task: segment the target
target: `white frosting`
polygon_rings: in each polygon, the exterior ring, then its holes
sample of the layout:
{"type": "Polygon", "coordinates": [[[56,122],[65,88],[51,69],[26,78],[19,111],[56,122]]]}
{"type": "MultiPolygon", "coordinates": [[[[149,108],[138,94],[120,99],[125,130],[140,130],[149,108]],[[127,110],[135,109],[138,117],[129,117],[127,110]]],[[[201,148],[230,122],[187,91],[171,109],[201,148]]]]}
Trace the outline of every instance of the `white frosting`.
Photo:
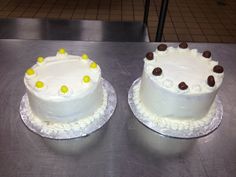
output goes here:
{"type": "Polygon", "coordinates": [[[164,129],[181,130],[186,130],[190,131],[199,130],[200,127],[203,127],[208,125],[211,123],[212,119],[216,112],[216,104],[213,100],[213,103],[208,111],[206,115],[199,119],[190,118],[188,119],[176,118],[165,116],[160,116],[160,115],[150,111],[150,109],[146,107],[141,99],[140,94],[140,81],[138,84],[134,86],[133,91],[133,97],[134,103],[137,108],[139,113],[143,115],[142,116],[146,117],[150,120],[155,124],[164,129]]]}
{"type": "Polygon", "coordinates": [[[59,122],[47,122],[45,121],[40,117],[35,116],[34,113],[30,112],[33,110],[29,110],[31,115],[31,123],[33,124],[41,127],[41,132],[49,134],[61,132],[69,133],[67,132],[77,131],[78,129],[82,129],[90,124],[101,116],[104,112],[106,108],[107,104],[107,98],[108,96],[106,91],[104,89],[103,91],[103,95],[104,95],[102,104],[100,106],[94,113],[95,114],[89,115],[87,116],[72,122],[66,123],[68,122],[63,123],[59,122]]]}
{"type": "Polygon", "coordinates": [[[92,115],[99,107],[102,104],[103,96],[101,80],[101,71],[99,65],[95,68],[90,68],[90,65],[93,61],[89,59],[85,60],[78,56],[69,55],[66,53],[64,54],[57,54],[57,56],[52,57],[48,57],[44,59],[43,63],[35,64],[32,68],[35,72],[35,74],[31,76],[25,75],[24,81],[29,99],[29,103],[33,113],[37,116],[45,120],[56,122],[69,122],[73,121],[92,115]],[[37,81],[41,81],[44,83],[44,87],[38,89],[35,85],[37,81]],[[90,82],[86,83],[82,80],[84,76],[90,76],[90,82]],[[68,92],[62,93],[60,89],[64,85],[68,88],[68,92]]]}
{"type": "Polygon", "coordinates": [[[160,116],[167,117],[171,119],[199,119],[207,114],[215,98],[217,92],[222,83],[224,74],[213,73],[213,67],[219,63],[209,58],[205,58],[195,49],[184,49],[168,47],[166,51],[155,51],[153,60],[144,59],[144,68],[141,80],[140,93],[140,99],[144,107],[152,113],[160,116]],[[215,85],[211,88],[207,83],[207,77],[213,75],[215,79],[215,85]],[[152,74],[153,69],[157,67],[162,68],[162,73],[159,77],[152,74]],[[185,82],[189,87],[185,90],[181,90],[178,86],[180,82],[185,82]]]}

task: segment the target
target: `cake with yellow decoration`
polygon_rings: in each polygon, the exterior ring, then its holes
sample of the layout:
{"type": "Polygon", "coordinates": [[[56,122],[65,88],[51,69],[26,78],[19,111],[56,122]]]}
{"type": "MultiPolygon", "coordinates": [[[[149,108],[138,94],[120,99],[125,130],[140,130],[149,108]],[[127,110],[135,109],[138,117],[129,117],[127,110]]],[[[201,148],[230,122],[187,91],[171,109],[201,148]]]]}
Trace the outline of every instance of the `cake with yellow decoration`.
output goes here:
{"type": "Polygon", "coordinates": [[[106,95],[102,87],[101,68],[85,54],[81,56],[71,55],[68,54],[65,49],[60,49],[55,56],[43,58],[38,56],[37,63],[27,70],[25,74],[24,80],[30,108],[34,115],[41,120],[53,123],[66,123],[73,122],[93,115],[100,108],[106,104],[106,95]]]}

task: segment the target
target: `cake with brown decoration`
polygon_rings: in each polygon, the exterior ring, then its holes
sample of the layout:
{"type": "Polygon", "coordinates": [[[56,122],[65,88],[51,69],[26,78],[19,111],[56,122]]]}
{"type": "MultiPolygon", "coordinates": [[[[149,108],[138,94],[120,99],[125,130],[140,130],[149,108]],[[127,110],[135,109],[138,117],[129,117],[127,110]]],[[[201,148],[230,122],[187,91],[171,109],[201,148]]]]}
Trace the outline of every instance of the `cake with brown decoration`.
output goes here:
{"type": "Polygon", "coordinates": [[[134,102],[139,112],[147,116],[154,122],[160,126],[167,127],[177,130],[186,129],[194,129],[209,123],[216,110],[216,104],[215,102],[217,93],[222,83],[224,75],[224,71],[223,67],[219,65],[217,61],[213,60],[210,51],[199,52],[197,49],[189,49],[187,42],[181,42],[177,48],[169,47],[165,44],[160,44],[154,52],[148,52],[144,60],[144,67],[140,82],[133,88],[134,92],[134,102]]]}

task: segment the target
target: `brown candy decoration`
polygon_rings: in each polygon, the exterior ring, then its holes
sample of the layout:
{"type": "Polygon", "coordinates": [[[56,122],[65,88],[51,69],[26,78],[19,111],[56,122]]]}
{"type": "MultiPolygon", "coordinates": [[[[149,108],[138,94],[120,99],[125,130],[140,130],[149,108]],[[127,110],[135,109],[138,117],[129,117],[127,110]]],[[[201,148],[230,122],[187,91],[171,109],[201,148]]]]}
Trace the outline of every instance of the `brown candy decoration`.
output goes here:
{"type": "Polygon", "coordinates": [[[224,72],[224,68],[222,66],[218,65],[216,65],[215,67],[214,65],[213,71],[216,73],[223,73],[224,72]]]}
{"type": "Polygon", "coordinates": [[[202,56],[206,58],[210,58],[211,56],[211,52],[209,51],[204,51],[202,55],[202,56]]]}
{"type": "Polygon", "coordinates": [[[188,86],[185,82],[180,82],[182,83],[179,83],[178,87],[180,88],[178,89],[185,90],[189,87],[188,86]]]}
{"type": "Polygon", "coordinates": [[[210,75],[207,80],[207,82],[210,87],[214,87],[215,83],[215,80],[213,76],[211,75],[210,75]]]}
{"type": "Polygon", "coordinates": [[[185,42],[181,42],[179,45],[180,48],[184,49],[188,48],[188,44],[185,42]]]}
{"type": "Polygon", "coordinates": [[[153,70],[152,74],[156,76],[160,76],[162,73],[162,69],[158,67],[157,67],[153,70]]]}
{"type": "Polygon", "coordinates": [[[152,52],[148,52],[146,55],[146,57],[148,60],[152,60],[153,58],[153,53],[152,52]]]}
{"type": "Polygon", "coordinates": [[[165,51],[167,49],[167,45],[165,44],[161,44],[157,47],[158,51],[165,51]]]}

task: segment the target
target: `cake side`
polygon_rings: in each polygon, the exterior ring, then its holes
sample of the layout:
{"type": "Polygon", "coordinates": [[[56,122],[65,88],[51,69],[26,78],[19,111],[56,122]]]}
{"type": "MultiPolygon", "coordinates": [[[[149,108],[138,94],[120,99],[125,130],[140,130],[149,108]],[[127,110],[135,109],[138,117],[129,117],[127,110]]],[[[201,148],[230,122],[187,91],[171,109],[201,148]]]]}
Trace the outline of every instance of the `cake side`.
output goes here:
{"type": "Polygon", "coordinates": [[[63,51],[58,51],[56,56],[45,58],[39,57],[37,63],[29,69],[27,71],[24,78],[24,82],[26,87],[29,103],[33,113],[40,118],[47,121],[58,122],[71,122],[84,117],[92,115],[99,107],[102,103],[103,99],[103,94],[101,80],[101,69],[96,63],[89,59],[87,55],[80,56],[68,55],[66,51],[61,49],[63,51]]]}
{"type": "Polygon", "coordinates": [[[201,53],[194,49],[190,49],[182,44],[178,48],[168,47],[164,44],[160,44],[155,52],[149,52],[144,60],[144,67],[141,80],[140,93],[140,98],[143,104],[148,110],[157,115],[177,119],[185,119],[194,118],[198,119],[207,114],[222,83],[224,74],[223,69],[217,62],[213,60],[209,51],[201,53]]]}

